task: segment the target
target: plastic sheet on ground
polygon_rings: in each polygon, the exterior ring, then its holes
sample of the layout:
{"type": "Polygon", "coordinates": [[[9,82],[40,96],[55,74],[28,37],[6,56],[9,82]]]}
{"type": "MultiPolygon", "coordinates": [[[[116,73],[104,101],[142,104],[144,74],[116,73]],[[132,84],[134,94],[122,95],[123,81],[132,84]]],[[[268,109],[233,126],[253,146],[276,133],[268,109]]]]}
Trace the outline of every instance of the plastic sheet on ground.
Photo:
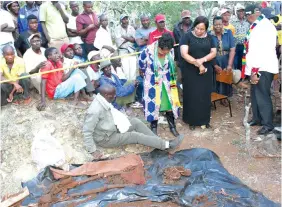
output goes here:
{"type": "MultiPolygon", "coordinates": [[[[176,203],[180,206],[206,206],[251,207],[277,207],[281,205],[268,199],[261,193],[254,191],[244,184],[237,178],[231,175],[222,165],[217,155],[208,149],[196,148],[195,149],[183,150],[171,155],[164,151],[157,150],[141,155],[143,161],[145,165],[145,176],[147,181],[145,185],[136,185],[119,189],[112,189],[98,194],[92,197],[80,197],[70,201],[59,202],[53,205],[54,207],[73,206],[98,206],[105,207],[111,203],[120,202],[130,202],[144,200],[148,200],[156,202],[161,202],[172,201],[176,203]],[[182,176],[180,180],[172,184],[164,184],[163,179],[163,173],[165,169],[172,166],[182,166],[192,171],[192,175],[188,177],[182,176]]],[[[30,196],[23,201],[22,205],[27,205],[33,203],[37,203],[42,195],[54,181],[50,168],[46,168],[45,171],[41,172],[37,177],[32,180],[22,184],[23,186],[27,186],[30,192],[30,196]]],[[[106,185],[105,179],[99,179],[77,187],[68,191],[68,194],[77,193],[102,187],[106,185]]],[[[77,176],[75,180],[84,180],[88,176],[77,176]]]]}

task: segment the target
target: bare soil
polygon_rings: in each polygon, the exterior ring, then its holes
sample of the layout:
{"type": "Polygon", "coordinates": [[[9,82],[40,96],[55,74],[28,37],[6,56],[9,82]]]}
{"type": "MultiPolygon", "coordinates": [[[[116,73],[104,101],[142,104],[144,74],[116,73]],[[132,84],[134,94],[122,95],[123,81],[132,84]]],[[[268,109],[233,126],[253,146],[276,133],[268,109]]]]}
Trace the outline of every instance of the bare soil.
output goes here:
{"type": "MultiPolygon", "coordinates": [[[[80,164],[92,160],[91,156],[85,151],[83,144],[82,127],[86,111],[70,108],[66,101],[48,101],[46,110],[42,112],[37,112],[36,105],[40,99],[38,94],[33,94],[33,99],[32,104],[28,107],[11,105],[3,107],[0,114],[1,122],[1,164],[0,168],[1,196],[18,192],[21,188],[21,182],[26,181],[36,176],[39,171],[36,166],[31,157],[31,147],[35,132],[43,128],[47,128],[55,138],[57,138],[63,146],[67,157],[67,162],[80,164]]],[[[232,99],[232,105],[233,117],[230,117],[228,108],[217,103],[217,109],[212,111],[211,129],[205,129],[197,128],[193,131],[179,119],[176,121],[178,131],[185,135],[184,141],[177,150],[195,148],[207,148],[215,152],[219,157],[225,168],[233,175],[237,177],[244,183],[254,190],[262,192],[268,198],[276,202],[281,203],[281,164],[280,153],[275,157],[271,158],[262,156],[264,158],[256,158],[246,150],[245,141],[244,128],[242,122],[244,114],[243,101],[243,97],[235,94],[232,99]]],[[[152,148],[136,144],[109,149],[101,149],[104,154],[103,158],[112,157],[117,157],[129,153],[135,153],[150,152],[152,148]]],[[[175,139],[169,130],[168,125],[159,125],[158,131],[160,136],[167,139],[175,139]]],[[[132,117],[137,117],[146,123],[141,109],[132,109],[128,111],[128,115],[132,117]]],[[[251,143],[254,148],[260,143],[253,140],[259,136],[255,134],[259,127],[251,127],[251,143]]],[[[142,206],[160,206],[161,204],[146,204],[142,206]]],[[[121,206],[138,206],[129,202],[128,205],[121,206]]],[[[281,142],[276,142],[280,149],[281,142]]],[[[167,203],[162,206],[170,206],[167,203]]],[[[260,138],[265,139],[262,135],[260,138]]],[[[254,151],[259,153],[259,150],[254,151]]]]}
{"type": "Polygon", "coordinates": [[[182,166],[171,166],[173,167],[169,167],[165,169],[164,168],[163,177],[163,183],[166,184],[172,184],[179,180],[180,180],[181,176],[186,176],[186,177],[191,175],[191,171],[190,169],[186,169],[182,166]]]}

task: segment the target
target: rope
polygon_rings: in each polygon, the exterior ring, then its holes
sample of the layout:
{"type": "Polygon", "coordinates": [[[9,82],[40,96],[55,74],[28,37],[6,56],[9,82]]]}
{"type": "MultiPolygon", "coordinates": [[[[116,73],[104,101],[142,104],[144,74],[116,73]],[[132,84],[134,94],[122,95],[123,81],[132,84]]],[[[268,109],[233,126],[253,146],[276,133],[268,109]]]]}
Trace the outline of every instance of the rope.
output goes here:
{"type": "Polygon", "coordinates": [[[0,81],[0,84],[8,82],[16,81],[22,79],[29,78],[31,77],[40,75],[45,74],[51,73],[59,71],[63,71],[63,70],[76,68],[88,66],[88,65],[101,62],[108,60],[116,59],[120,58],[124,58],[126,57],[140,54],[142,52],[136,52],[128,54],[113,57],[101,59],[101,60],[92,61],[75,65],[71,66],[72,67],[62,68],[57,69],[41,72],[32,74],[19,77],[16,78],[11,80],[11,79],[4,80],[0,81]]]}
{"type": "MultiPolygon", "coordinates": [[[[123,55],[112,57],[102,59],[94,61],[87,62],[71,66],[72,67],[62,68],[57,69],[41,72],[36,73],[23,76],[21,76],[11,80],[12,79],[8,79],[0,81],[0,84],[9,82],[13,82],[18,80],[32,77],[44,74],[47,74],[59,71],[63,71],[64,70],[76,68],[88,66],[88,65],[101,62],[108,60],[123,58],[131,56],[140,54],[142,52],[134,52],[132,53],[123,55]]],[[[180,44],[176,44],[173,46],[177,46],[180,44]]]]}

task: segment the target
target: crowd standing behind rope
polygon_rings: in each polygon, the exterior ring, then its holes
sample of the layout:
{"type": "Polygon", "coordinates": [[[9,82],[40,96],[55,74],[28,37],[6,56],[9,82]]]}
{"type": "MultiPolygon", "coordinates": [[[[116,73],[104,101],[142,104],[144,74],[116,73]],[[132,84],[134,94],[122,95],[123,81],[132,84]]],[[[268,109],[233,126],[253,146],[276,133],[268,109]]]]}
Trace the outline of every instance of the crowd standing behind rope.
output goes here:
{"type": "MultiPolygon", "coordinates": [[[[281,12],[281,4],[274,2],[276,19],[269,11],[270,8],[260,5],[249,5],[245,8],[242,4],[238,3],[235,8],[237,17],[234,21],[230,22],[231,12],[228,8],[223,8],[213,16],[213,25],[209,26],[209,20],[201,15],[192,21],[189,9],[178,12],[182,20],[176,23],[172,31],[166,27],[166,16],[160,13],[154,17],[155,25],[151,25],[151,20],[149,15],[144,14],[140,17],[141,27],[136,29],[129,23],[130,15],[124,13],[120,17],[120,23],[112,32],[108,26],[108,17],[104,14],[98,15],[93,10],[93,3],[89,1],[83,1],[83,12],[79,11],[79,4],[73,1],[69,2],[70,13],[66,12],[65,5],[57,1],[27,1],[21,9],[18,1],[5,1],[0,3],[1,28],[0,37],[0,66],[1,80],[11,80],[1,84],[1,107],[10,103],[27,105],[31,103],[30,89],[34,88],[41,96],[40,103],[36,106],[39,111],[44,110],[46,106],[46,94],[51,99],[62,99],[74,94],[73,100],[70,104],[78,108],[86,109],[86,105],[80,101],[88,101],[92,102],[102,85],[110,85],[115,88],[116,96],[112,103],[115,108],[121,111],[125,110],[129,107],[138,108],[144,108],[146,120],[151,123],[151,129],[157,136],[157,126],[160,112],[165,112],[171,131],[175,136],[179,136],[174,121],[179,115],[180,100],[179,91],[183,91],[183,121],[189,124],[191,130],[198,126],[205,128],[210,128],[211,95],[213,91],[226,96],[232,97],[232,86],[217,82],[215,77],[224,70],[233,73],[233,82],[247,89],[250,79],[253,110],[253,118],[250,124],[263,126],[257,134],[267,134],[273,129],[272,118],[272,105],[270,95],[270,89],[274,74],[278,74],[278,59],[281,55],[281,12]],[[17,80],[17,78],[25,75],[38,73],[64,67],[68,69],[17,80]],[[123,55],[127,56],[109,61],[96,62],[82,67],[73,68],[74,65],[115,57],[123,55]],[[138,51],[142,54],[137,55],[129,55],[138,51]]],[[[227,106],[226,102],[222,101],[222,106],[227,106]]]]}

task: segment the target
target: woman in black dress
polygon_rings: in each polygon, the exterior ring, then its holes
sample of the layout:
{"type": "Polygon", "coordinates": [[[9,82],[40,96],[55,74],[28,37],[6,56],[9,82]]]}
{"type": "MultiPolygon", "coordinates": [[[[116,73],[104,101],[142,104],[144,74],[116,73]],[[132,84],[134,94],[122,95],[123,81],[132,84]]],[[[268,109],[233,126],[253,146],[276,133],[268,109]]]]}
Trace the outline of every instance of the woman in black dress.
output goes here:
{"type": "Polygon", "coordinates": [[[194,130],[196,126],[200,126],[203,128],[210,128],[211,102],[212,82],[213,66],[213,60],[216,56],[216,48],[213,42],[211,36],[207,32],[209,22],[207,18],[202,16],[200,16],[195,19],[193,26],[193,30],[183,36],[180,42],[180,48],[182,57],[180,63],[182,67],[183,95],[183,121],[189,125],[191,130],[194,130]]]}

